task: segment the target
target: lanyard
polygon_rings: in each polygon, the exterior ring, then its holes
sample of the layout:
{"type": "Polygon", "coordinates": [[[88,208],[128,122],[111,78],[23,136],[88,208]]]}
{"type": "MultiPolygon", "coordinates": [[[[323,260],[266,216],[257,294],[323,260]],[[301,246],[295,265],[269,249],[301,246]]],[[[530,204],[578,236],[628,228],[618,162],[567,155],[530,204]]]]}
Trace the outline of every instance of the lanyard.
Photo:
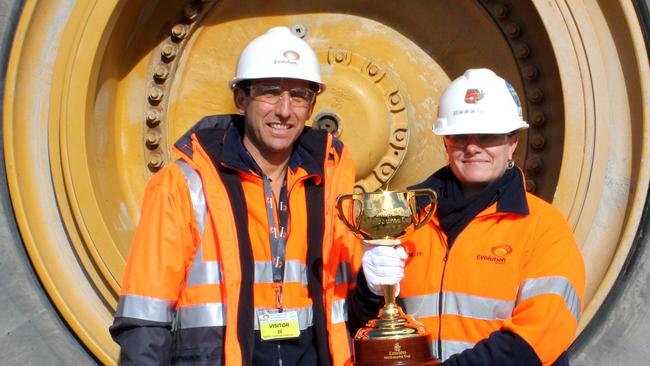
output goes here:
{"type": "Polygon", "coordinates": [[[282,284],[284,276],[286,249],[286,240],[288,221],[288,201],[286,185],[286,178],[280,192],[278,213],[279,225],[276,226],[273,194],[271,187],[271,180],[265,176],[263,177],[265,198],[269,228],[269,235],[272,259],[272,266],[273,286],[276,292],[276,305],[278,309],[282,310],[282,284]]]}

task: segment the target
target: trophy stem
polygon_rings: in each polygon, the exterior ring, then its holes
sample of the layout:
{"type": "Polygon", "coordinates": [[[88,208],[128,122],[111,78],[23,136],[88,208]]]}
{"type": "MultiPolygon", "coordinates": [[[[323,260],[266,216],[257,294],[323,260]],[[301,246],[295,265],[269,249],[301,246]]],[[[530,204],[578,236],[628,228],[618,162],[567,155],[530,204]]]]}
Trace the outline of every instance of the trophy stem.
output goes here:
{"type": "Polygon", "coordinates": [[[380,313],[380,318],[386,320],[399,318],[399,309],[396,303],[395,288],[395,284],[389,285],[383,285],[383,292],[384,296],[385,304],[380,313]]]}
{"type": "Polygon", "coordinates": [[[384,296],[385,304],[395,304],[396,300],[395,291],[395,285],[393,284],[391,285],[383,285],[383,292],[384,296]]]}

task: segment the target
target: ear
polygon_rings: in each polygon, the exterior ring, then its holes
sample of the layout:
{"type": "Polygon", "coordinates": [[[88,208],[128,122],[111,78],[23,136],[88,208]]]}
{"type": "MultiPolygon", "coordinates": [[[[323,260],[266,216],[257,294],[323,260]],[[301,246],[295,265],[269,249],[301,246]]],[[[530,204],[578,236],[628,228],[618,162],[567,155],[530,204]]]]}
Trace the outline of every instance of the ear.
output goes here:
{"type": "Polygon", "coordinates": [[[237,86],[234,90],[233,95],[234,102],[239,112],[243,114],[247,106],[248,102],[248,97],[244,91],[244,90],[238,87],[237,86]]]}
{"type": "Polygon", "coordinates": [[[444,136],[438,136],[442,141],[442,145],[444,149],[444,152],[449,152],[450,148],[447,144],[445,139],[444,136]]]}
{"type": "Polygon", "coordinates": [[[509,159],[513,159],[513,156],[515,151],[518,144],[518,140],[519,134],[518,132],[509,137],[508,142],[508,153],[509,159]]]}

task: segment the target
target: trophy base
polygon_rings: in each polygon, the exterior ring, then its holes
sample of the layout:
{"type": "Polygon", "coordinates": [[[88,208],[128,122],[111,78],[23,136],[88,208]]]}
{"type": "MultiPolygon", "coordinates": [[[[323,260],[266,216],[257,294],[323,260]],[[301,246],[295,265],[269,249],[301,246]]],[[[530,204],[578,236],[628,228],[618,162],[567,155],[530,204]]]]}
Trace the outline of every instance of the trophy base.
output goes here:
{"type": "Polygon", "coordinates": [[[432,357],[430,349],[431,341],[430,335],[416,335],[404,338],[361,339],[354,339],[354,365],[357,366],[402,366],[421,365],[432,366],[441,365],[440,361],[432,357]]]}

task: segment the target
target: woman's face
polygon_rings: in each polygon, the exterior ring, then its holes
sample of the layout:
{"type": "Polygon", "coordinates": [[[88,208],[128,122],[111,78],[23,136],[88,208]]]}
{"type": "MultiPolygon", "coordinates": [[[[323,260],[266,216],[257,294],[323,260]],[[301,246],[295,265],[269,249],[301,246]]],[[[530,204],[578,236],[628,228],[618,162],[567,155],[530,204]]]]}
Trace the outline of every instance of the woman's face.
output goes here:
{"type": "Polygon", "coordinates": [[[449,135],[443,136],[450,166],[455,176],[461,183],[465,196],[470,196],[477,193],[504,174],[508,163],[512,158],[518,142],[518,134],[483,134],[449,135]]]}

